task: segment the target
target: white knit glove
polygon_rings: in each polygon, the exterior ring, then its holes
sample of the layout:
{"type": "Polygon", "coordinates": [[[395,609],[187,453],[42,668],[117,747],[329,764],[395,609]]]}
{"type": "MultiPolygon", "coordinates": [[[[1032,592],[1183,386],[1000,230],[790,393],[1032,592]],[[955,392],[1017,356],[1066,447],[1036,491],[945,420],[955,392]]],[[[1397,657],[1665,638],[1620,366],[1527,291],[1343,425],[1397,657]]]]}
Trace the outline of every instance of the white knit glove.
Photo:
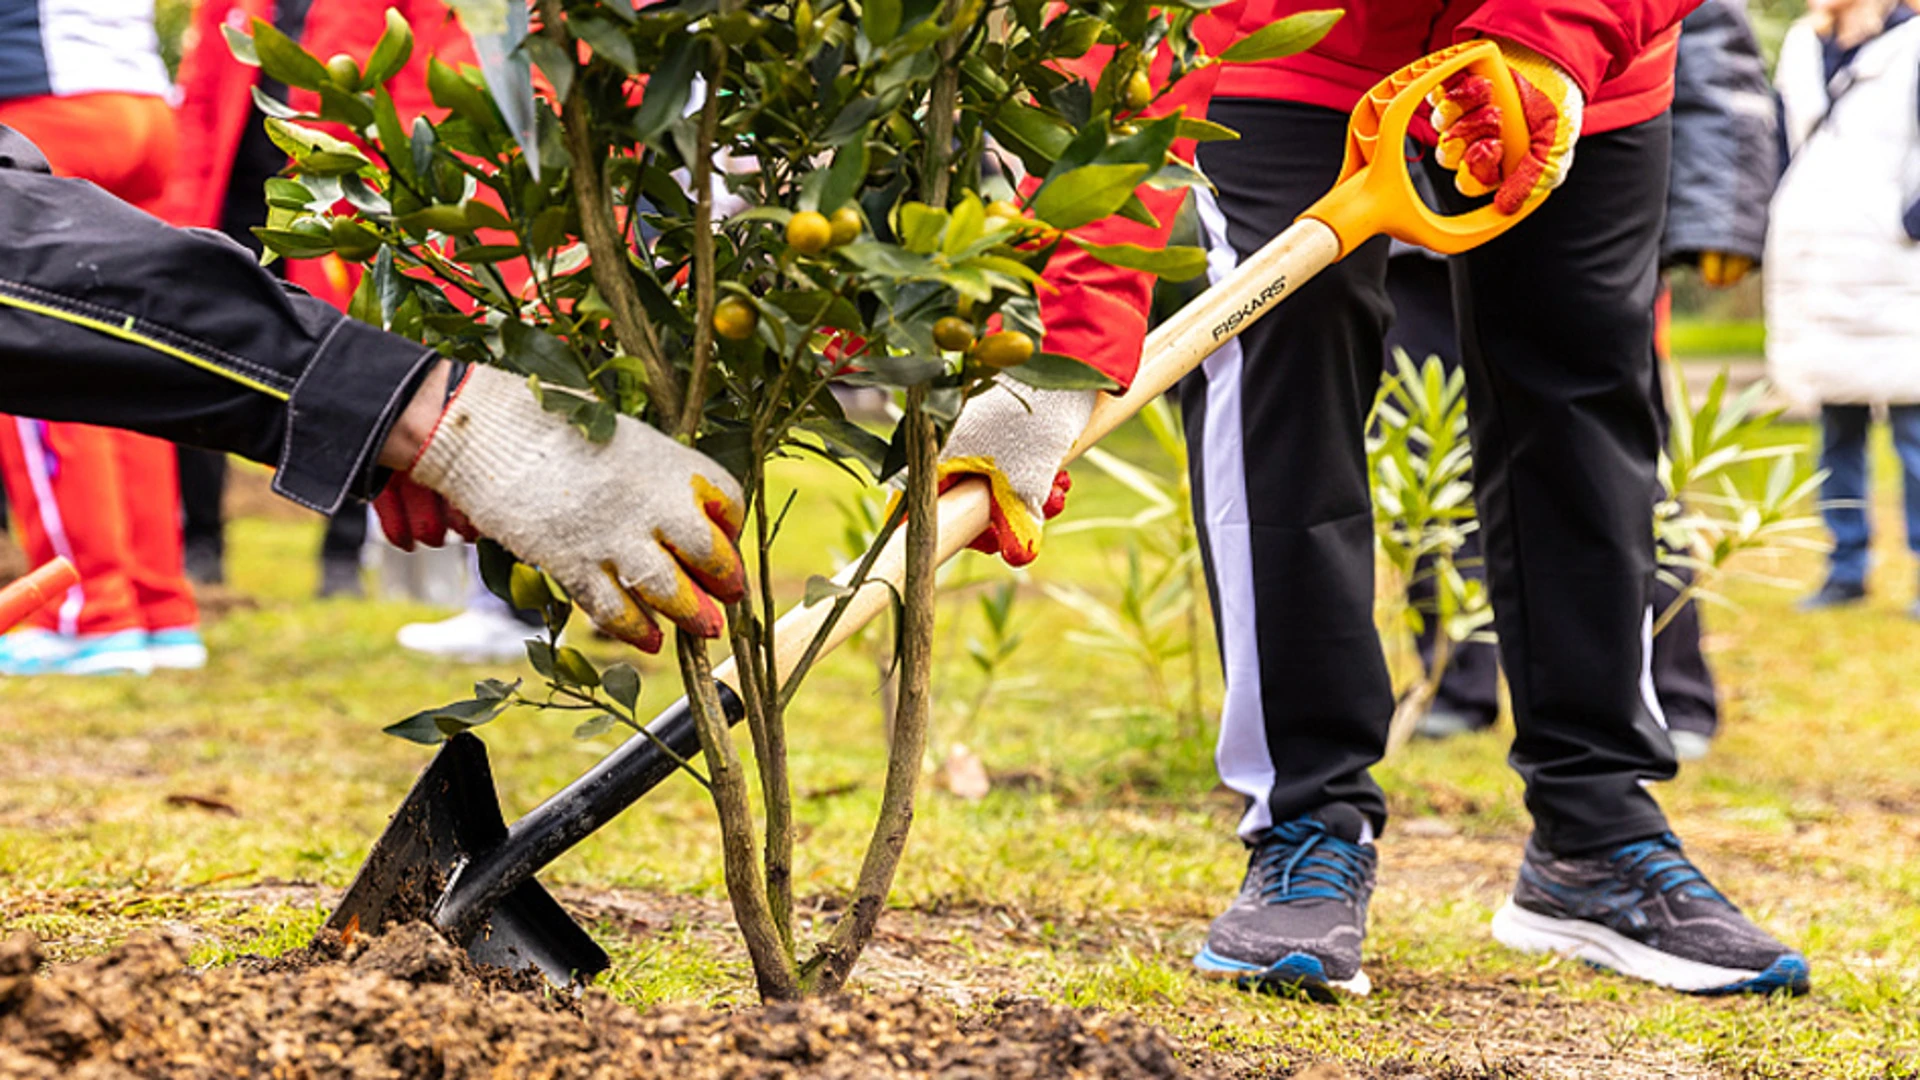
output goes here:
{"type": "Polygon", "coordinates": [[[739,484],[717,463],[636,420],[621,416],[608,443],[592,444],[561,417],[543,410],[521,378],[493,368],[475,367],[455,394],[412,468],[411,479],[441,494],[482,532],[552,575],[591,619],[605,631],[650,653],[658,650],[663,636],[653,611],[700,636],[717,637],[725,623],[719,603],[736,601],[746,595],[744,569],[734,543],[745,513],[739,484]]]}
{"type": "Polygon", "coordinates": [[[1096,391],[1038,389],[1001,377],[993,387],[967,401],[942,452],[939,469],[941,491],[969,475],[985,476],[992,488],[990,528],[970,545],[976,550],[1000,555],[1012,566],[1026,565],[1037,556],[1043,524],[1060,513],[1072,482],[1061,466],[1068,452],[1085,429],[1097,397],[1096,391]]]}

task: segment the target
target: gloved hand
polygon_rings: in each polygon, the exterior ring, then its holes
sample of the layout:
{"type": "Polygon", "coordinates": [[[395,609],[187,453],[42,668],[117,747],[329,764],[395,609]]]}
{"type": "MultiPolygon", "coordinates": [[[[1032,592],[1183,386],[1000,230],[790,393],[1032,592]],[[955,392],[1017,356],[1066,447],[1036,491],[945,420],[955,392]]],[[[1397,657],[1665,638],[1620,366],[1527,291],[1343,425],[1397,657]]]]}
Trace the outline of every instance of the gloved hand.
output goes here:
{"type": "Polygon", "coordinates": [[[1708,287],[1721,288],[1733,286],[1743,279],[1753,266],[1753,260],[1748,256],[1718,251],[1705,251],[1700,253],[1698,268],[1703,281],[1708,287]]]}
{"type": "Polygon", "coordinates": [[[1498,40],[1501,53],[1513,75],[1530,135],[1529,153],[1509,175],[1503,168],[1504,149],[1499,139],[1501,112],[1492,102],[1491,82],[1472,71],[1459,72],[1427,97],[1433,109],[1432,124],[1439,137],[1435,158],[1441,166],[1456,171],[1456,189],[1471,197],[1494,192],[1494,205],[1501,213],[1516,213],[1531,194],[1558,187],[1570,166],[1581,125],[1583,95],[1570,76],[1554,62],[1522,45],[1498,40]]]}
{"type": "Polygon", "coordinates": [[[992,493],[989,528],[970,545],[973,549],[1003,557],[1012,566],[1024,566],[1037,556],[1043,524],[1061,512],[1071,480],[1061,466],[1072,445],[1084,431],[1096,399],[1096,391],[1042,390],[1002,378],[991,388],[966,402],[940,458],[939,479],[942,491],[970,474],[988,479],[992,493]]]}
{"type": "MultiPolygon", "coordinates": [[[[658,651],[663,635],[652,614],[657,612],[689,632],[713,638],[725,627],[720,603],[740,600],[746,593],[744,568],[734,543],[745,515],[739,484],[717,464],[638,421],[621,416],[611,441],[595,445],[535,400],[522,379],[494,368],[474,367],[454,395],[408,473],[411,481],[443,496],[481,532],[552,575],[601,629],[647,652],[658,651]]],[[[420,515],[431,529],[431,510],[420,515]]],[[[408,523],[417,504],[407,503],[408,523]]]]}
{"type": "Polygon", "coordinates": [[[414,482],[407,473],[395,473],[372,502],[386,539],[401,550],[411,552],[419,546],[438,547],[443,545],[450,530],[470,542],[479,539],[480,533],[461,512],[451,506],[443,496],[414,482]]]}

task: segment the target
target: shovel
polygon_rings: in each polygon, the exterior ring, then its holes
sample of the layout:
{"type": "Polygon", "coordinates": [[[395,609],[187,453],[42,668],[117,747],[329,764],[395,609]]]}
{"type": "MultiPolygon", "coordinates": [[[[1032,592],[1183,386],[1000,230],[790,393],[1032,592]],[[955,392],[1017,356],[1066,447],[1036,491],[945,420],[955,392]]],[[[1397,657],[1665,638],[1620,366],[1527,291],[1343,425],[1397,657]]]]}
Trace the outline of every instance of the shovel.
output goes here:
{"type": "MultiPolygon", "coordinates": [[[[538,883],[533,875],[648,792],[701,749],[688,704],[684,698],[647,725],[650,736],[631,738],[586,773],[510,826],[504,824],[481,741],[468,733],[451,737],[421,776],[325,925],[337,931],[374,932],[394,918],[426,916],[479,961],[517,969],[538,968],[559,984],[590,977],[607,967],[607,956],[538,883]]],[[[1514,216],[1483,207],[1448,217],[1427,208],[1411,184],[1404,152],[1407,127],[1427,93],[1455,72],[1471,69],[1488,78],[1503,114],[1502,136],[1510,168],[1529,146],[1520,104],[1495,44],[1472,41],[1424,58],[1382,81],[1356,106],[1350,123],[1344,166],[1334,188],[1275,239],[1148,336],[1137,376],[1125,395],[1103,397],[1068,460],[1078,456],[1319,272],[1374,235],[1385,234],[1447,254],[1465,251],[1504,232],[1545,198],[1538,193],[1514,216]]],[[[889,607],[905,570],[904,536],[898,533],[876,557],[862,586],[839,600],[846,608],[824,639],[820,654],[837,647],[889,607]]],[[[944,563],[988,527],[989,503],[987,484],[974,479],[952,487],[939,498],[937,558],[944,563]]],[[[837,604],[825,599],[790,610],[775,626],[779,678],[789,677],[837,604]]],[[[729,720],[737,723],[742,705],[727,684],[734,670],[730,659],[713,670],[729,720]]],[[[835,581],[851,586],[852,567],[835,581]]]]}

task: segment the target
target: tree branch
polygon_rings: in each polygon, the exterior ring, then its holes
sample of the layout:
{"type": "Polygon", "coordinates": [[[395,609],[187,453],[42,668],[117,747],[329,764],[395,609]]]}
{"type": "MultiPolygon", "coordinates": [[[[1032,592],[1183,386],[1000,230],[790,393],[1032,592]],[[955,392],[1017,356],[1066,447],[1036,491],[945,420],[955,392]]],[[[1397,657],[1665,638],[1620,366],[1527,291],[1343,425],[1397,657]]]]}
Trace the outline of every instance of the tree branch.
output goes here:
{"type": "Polygon", "coordinates": [[[899,690],[882,802],[849,909],[809,964],[808,991],[827,994],[840,990],[877,925],[898,868],[912,822],[918,782],[924,760],[931,709],[930,686],[936,571],[938,437],[931,416],[924,410],[928,389],[924,384],[909,391],[906,416],[906,565],[900,638],[899,690]]]}
{"type": "Polygon", "coordinates": [[[793,1000],[800,996],[800,984],[791,958],[773,921],[755,847],[755,831],[742,765],[731,738],[702,639],[678,631],[676,641],[682,675],[708,767],[716,810],[720,820],[725,879],[735,918],[745,941],[763,1000],[793,1000]]]}
{"type": "Polygon", "coordinates": [[[712,161],[718,129],[722,87],[727,69],[727,48],[717,37],[711,44],[711,71],[707,83],[706,99],[699,118],[694,160],[690,164],[695,200],[692,245],[692,271],[696,303],[691,369],[677,431],[689,437],[700,427],[706,396],[706,384],[715,344],[712,320],[716,302],[713,222],[712,161]]]}
{"type": "MultiPolygon", "coordinates": [[[[592,135],[592,116],[586,95],[584,72],[577,70],[559,118],[571,162],[571,184],[580,209],[581,237],[588,250],[593,281],[608,304],[617,341],[623,351],[638,358],[647,372],[647,393],[663,422],[671,423],[680,415],[682,398],[676,374],[665,359],[632,277],[628,252],[616,222],[604,178],[602,149],[592,135]]],[[[559,0],[539,0],[544,31],[571,56],[576,48],[564,24],[559,0]]]]}

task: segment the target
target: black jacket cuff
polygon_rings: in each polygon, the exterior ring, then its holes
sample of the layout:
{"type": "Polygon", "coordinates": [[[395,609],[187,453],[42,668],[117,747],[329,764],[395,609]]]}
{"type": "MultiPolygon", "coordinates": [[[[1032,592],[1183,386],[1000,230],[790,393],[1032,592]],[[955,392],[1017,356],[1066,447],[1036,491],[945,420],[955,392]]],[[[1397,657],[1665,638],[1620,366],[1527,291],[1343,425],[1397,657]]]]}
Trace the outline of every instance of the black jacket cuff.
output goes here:
{"type": "Polygon", "coordinates": [[[274,489],[285,497],[328,515],[336,512],[347,498],[370,499],[385,478],[376,461],[387,435],[438,353],[349,318],[339,318],[294,386],[287,407],[287,428],[274,489]]]}

